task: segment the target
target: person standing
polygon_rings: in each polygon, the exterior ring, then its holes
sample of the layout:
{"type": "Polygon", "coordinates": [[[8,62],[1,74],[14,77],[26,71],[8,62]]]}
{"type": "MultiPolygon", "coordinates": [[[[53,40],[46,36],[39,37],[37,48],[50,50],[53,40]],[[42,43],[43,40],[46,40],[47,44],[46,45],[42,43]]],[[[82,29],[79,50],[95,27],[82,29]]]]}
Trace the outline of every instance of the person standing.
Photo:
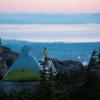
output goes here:
{"type": "Polygon", "coordinates": [[[45,61],[47,61],[49,57],[48,58],[48,53],[47,48],[44,48],[43,53],[45,61]]]}

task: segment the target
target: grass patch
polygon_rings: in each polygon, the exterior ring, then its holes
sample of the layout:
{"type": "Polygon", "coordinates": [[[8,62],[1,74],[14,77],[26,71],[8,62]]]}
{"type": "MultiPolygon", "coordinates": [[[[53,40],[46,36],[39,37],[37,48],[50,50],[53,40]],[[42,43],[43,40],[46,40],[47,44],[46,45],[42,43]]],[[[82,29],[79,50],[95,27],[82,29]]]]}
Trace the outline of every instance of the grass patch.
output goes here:
{"type": "Polygon", "coordinates": [[[5,78],[4,76],[3,80],[10,81],[35,81],[40,80],[40,75],[41,74],[30,71],[16,71],[9,73],[5,78]]]}

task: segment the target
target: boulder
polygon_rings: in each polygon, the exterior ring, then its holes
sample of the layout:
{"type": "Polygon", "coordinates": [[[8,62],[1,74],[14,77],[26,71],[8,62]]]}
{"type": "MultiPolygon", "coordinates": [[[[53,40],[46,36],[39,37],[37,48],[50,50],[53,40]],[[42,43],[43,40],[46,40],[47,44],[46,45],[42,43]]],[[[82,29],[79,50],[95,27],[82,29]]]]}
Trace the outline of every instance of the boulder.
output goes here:
{"type": "Polygon", "coordinates": [[[80,63],[82,62],[70,60],[61,61],[57,59],[52,59],[54,65],[58,72],[60,72],[62,70],[66,73],[75,72],[80,71],[83,67],[84,66],[80,63]]]}

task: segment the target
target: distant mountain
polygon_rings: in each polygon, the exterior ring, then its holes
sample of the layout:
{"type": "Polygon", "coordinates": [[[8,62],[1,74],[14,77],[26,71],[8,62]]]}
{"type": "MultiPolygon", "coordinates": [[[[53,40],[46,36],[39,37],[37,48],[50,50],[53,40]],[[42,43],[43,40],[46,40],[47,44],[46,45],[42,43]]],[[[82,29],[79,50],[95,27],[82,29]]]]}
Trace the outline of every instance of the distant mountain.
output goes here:
{"type": "Polygon", "coordinates": [[[86,43],[62,43],[60,42],[56,43],[58,42],[50,43],[37,43],[24,41],[10,40],[3,40],[2,43],[3,45],[8,47],[12,49],[13,51],[18,52],[20,53],[23,46],[26,45],[30,46],[32,47],[31,54],[38,59],[42,59],[40,58],[44,55],[42,53],[45,46],[48,49],[49,55],[51,58],[56,58],[60,60],[77,60],[81,61],[81,62],[86,64],[86,62],[89,62],[91,54],[92,54],[93,50],[98,48],[99,46],[100,48],[100,42],[86,43]]]}

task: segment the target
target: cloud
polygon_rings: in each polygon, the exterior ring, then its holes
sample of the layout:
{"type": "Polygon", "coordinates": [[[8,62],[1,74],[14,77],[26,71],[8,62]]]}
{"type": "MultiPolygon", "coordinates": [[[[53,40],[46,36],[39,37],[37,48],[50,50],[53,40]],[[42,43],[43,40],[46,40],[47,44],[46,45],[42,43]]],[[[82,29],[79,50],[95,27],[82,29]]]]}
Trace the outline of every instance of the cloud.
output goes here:
{"type": "Polygon", "coordinates": [[[61,13],[57,14],[53,14],[39,13],[38,14],[34,13],[35,14],[29,13],[23,13],[25,14],[21,13],[16,13],[18,14],[14,13],[0,13],[0,24],[87,24],[92,23],[90,24],[96,23],[100,23],[100,13],[94,14],[90,13],[92,14],[59,14],[61,13]]]}
{"type": "Polygon", "coordinates": [[[47,25],[43,24],[45,25],[33,25],[35,24],[31,25],[17,25],[13,24],[15,25],[0,25],[0,37],[4,39],[12,39],[23,40],[39,42],[41,41],[42,42],[56,42],[54,41],[61,42],[79,42],[100,41],[100,24],[76,24],[68,25],[70,24],[64,25],[56,25],[52,24],[51,26],[51,24],[47,25]]]}

